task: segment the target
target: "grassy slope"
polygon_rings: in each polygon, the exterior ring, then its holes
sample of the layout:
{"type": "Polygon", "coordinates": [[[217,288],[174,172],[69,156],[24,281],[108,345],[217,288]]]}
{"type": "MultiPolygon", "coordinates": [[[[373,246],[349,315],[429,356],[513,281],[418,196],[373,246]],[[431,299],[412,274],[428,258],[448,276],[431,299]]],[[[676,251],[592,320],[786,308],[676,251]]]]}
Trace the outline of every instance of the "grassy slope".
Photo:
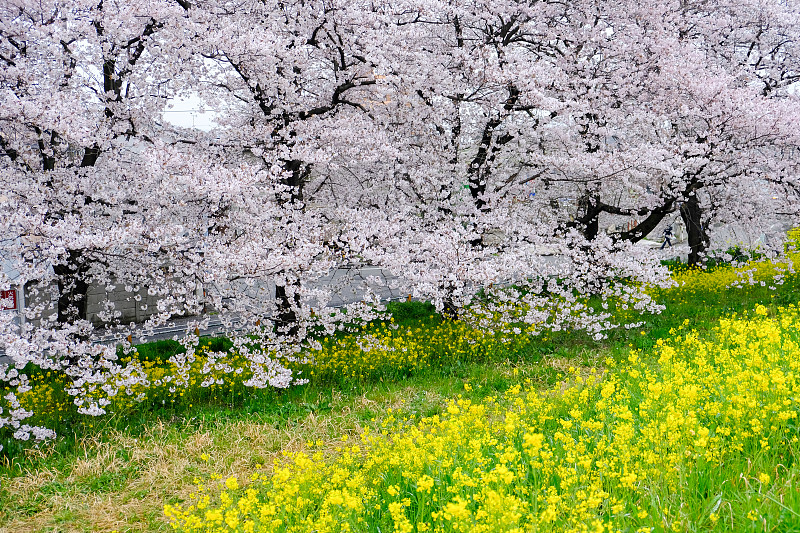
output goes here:
{"type": "MultiPolygon", "coordinates": [[[[521,353],[509,354],[507,360],[420,369],[397,380],[382,379],[315,383],[285,391],[254,392],[250,397],[181,409],[171,409],[94,421],[94,427],[77,425],[41,449],[30,449],[7,460],[0,468],[0,531],[168,531],[162,516],[163,504],[184,499],[192,489],[194,477],[213,473],[245,476],[260,465],[268,465],[284,450],[297,450],[311,440],[331,449],[340,444],[342,435],[357,436],[363,426],[378,426],[387,409],[402,407],[407,414],[427,416],[441,412],[447,400],[461,393],[477,401],[529,378],[546,386],[558,382],[566,368],[599,366],[609,356],[621,361],[631,347],[647,349],[688,318],[698,331],[710,327],[718,317],[751,308],[757,303],[786,303],[800,300],[800,291],[788,284],[773,292],[759,286],[715,292],[710,291],[667,293],[662,296],[668,309],[659,316],[650,317],[641,330],[619,330],[602,342],[595,342],[580,334],[562,333],[538,339],[521,353]],[[467,393],[462,386],[465,380],[477,386],[467,393]]],[[[421,307],[401,307],[395,310],[396,319],[405,326],[431,320],[421,307]]]]}

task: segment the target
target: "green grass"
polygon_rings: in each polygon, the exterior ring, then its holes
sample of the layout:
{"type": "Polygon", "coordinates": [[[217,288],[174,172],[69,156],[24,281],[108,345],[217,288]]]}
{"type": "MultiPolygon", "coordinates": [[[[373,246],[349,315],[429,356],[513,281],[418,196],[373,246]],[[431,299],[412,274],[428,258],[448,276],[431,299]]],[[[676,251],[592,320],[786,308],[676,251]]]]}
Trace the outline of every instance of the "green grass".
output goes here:
{"type": "MultiPolygon", "coordinates": [[[[258,465],[269,465],[283,450],[296,448],[309,440],[333,443],[343,435],[355,436],[365,427],[377,426],[390,406],[400,407],[411,417],[431,416],[445,409],[447,400],[459,394],[478,401],[528,379],[546,389],[560,381],[568,367],[602,367],[607,356],[621,362],[632,348],[647,350],[688,319],[696,330],[709,329],[721,316],[743,312],[759,303],[769,306],[800,302],[800,290],[796,276],[774,291],[760,285],[673,297],[667,290],[658,297],[667,306],[663,314],[644,317],[645,323],[639,330],[613,330],[606,339],[598,342],[579,332],[549,333],[518,344],[516,351],[490,354],[482,361],[445,360],[440,364],[398,374],[388,370],[366,379],[340,379],[322,380],[284,390],[241,390],[206,398],[192,404],[155,406],[107,417],[66,419],[59,429],[59,438],[38,447],[10,445],[0,464],[0,530],[95,530],[168,531],[160,510],[162,504],[187,498],[195,476],[217,473],[254,471],[258,465]],[[479,385],[467,393],[462,384],[466,382],[479,385]],[[237,440],[230,435],[245,435],[237,440]]],[[[414,328],[441,323],[430,304],[418,302],[391,303],[389,309],[397,325],[414,328]]],[[[182,348],[172,341],[161,341],[137,347],[143,360],[163,361],[182,348]]],[[[214,349],[225,349],[231,341],[216,337],[214,349]]]]}
{"type": "MultiPolygon", "coordinates": [[[[559,385],[543,394],[512,388],[504,396],[476,408],[474,402],[448,406],[448,415],[410,427],[402,422],[388,429],[391,439],[370,439],[358,453],[289,461],[275,480],[265,477],[248,485],[247,496],[230,483],[224,496],[214,481],[201,481],[212,486],[210,508],[197,514],[186,505],[166,511],[172,517],[211,524],[239,508],[238,521],[254,520],[260,531],[340,531],[339,524],[348,523],[357,531],[415,531],[400,527],[404,522],[442,526],[444,531],[497,531],[499,525],[522,525],[525,530],[571,531],[599,520],[612,530],[647,531],[677,524],[680,531],[741,531],[789,525],[800,472],[796,406],[792,401],[798,386],[797,361],[800,319],[797,307],[782,308],[778,317],[759,305],[751,316],[720,322],[714,330],[700,335],[688,325],[653,352],[631,351],[623,365],[610,362],[606,373],[571,376],[571,386],[559,385]],[[442,510],[462,521],[460,529],[441,517],[442,510]],[[461,511],[448,511],[456,501],[467,502],[461,511]],[[545,446],[541,454],[525,448],[545,446]],[[283,506],[287,498],[298,506],[283,506]]],[[[408,417],[404,409],[396,418],[408,417]]]]}

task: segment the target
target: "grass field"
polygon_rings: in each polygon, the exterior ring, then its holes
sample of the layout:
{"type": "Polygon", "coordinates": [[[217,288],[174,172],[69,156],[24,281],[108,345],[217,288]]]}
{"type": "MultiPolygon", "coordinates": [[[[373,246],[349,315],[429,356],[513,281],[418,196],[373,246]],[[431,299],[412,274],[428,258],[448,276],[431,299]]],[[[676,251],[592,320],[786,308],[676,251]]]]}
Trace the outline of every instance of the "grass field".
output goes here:
{"type": "MultiPolygon", "coordinates": [[[[796,419],[761,421],[760,434],[751,425],[746,443],[722,438],[698,412],[709,407],[706,396],[698,393],[697,405],[679,404],[684,395],[663,395],[645,412],[635,408],[650,397],[640,391],[648,379],[673,382],[692,365],[697,391],[718,390],[720,395],[736,393],[704,378],[715,374],[697,360],[698,346],[707,352],[727,345],[728,355],[714,352],[733,384],[773,382],[780,371],[788,391],[768,389],[779,397],[748,398],[742,413],[779,418],[794,408],[770,409],[771,403],[800,400],[795,384],[800,372],[790,367],[796,324],[780,318],[798,316],[791,306],[800,300],[797,275],[789,274],[775,285],[769,265],[753,266],[756,283],[730,286],[741,277],[725,266],[712,272],[676,272],[675,279],[686,283],[655,295],[667,308],[636,330],[617,329],[601,342],[578,333],[562,332],[504,342],[436,317],[424,303],[400,304],[392,309],[397,330],[375,327],[360,334],[383,338],[383,348],[365,357],[352,338],[341,338],[318,355],[309,384],[284,390],[255,391],[230,383],[203,389],[189,387],[178,397],[156,396],[144,404],[121,404],[108,416],[92,419],[74,416],[49,376],[40,379],[51,386],[29,400],[47,402],[61,437],[38,448],[9,444],[0,473],[0,531],[172,531],[163,506],[179,518],[198,497],[209,496],[200,523],[249,530],[245,511],[226,521],[225,497],[236,503],[249,496],[260,511],[254,522],[267,531],[286,526],[288,516],[277,526],[277,514],[260,516],[262,506],[276,505],[272,474],[308,482],[297,490],[317,512],[336,504],[339,513],[317,514],[307,530],[323,530],[329,517],[356,530],[424,530],[423,523],[446,530],[500,530],[500,521],[533,531],[533,516],[540,530],[595,527],[594,521],[632,531],[651,526],[659,530],[800,530],[795,455],[798,449],[788,431],[797,429],[796,419]],[[604,469],[615,441],[592,440],[586,435],[616,435],[615,417],[627,420],[638,431],[650,426],[654,440],[667,407],[675,406],[686,420],[675,427],[677,442],[692,444],[687,457],[670,456],[676,445],[658,454],[665,464],[646,455],[659,441],[643,440],[640,446],[615,449],[621,464],[604,469]],[[326,473],[328,481],[343,473],[370,487],[371,511],[348,506],[341,487],[327,486],[317,476],[326,473]],[[744,375],[736,370],[756,353],[736,350],[770,327],[781,342],[764,347],[764,364],[744,375]],[[463,464],[436,451],[467,446],[480,442],[480,454],[463,464]],[[558,468],[577,464],[579,456],[592,461],[573,480],[558,468]],[[550,463],[535,468],[529,452],[549,447],[550,463]],[[426,437],[413,443],[426,453],[402,455],[417,430],[426,437]],[[605,386],[615,383],[614,402],[598,407],[605,386]],[[548,487],[562,487],[548,494],[562,503],[531,499],[548,487]],[[466,490],[480,475],[490,477],[480,490],[466,490]],[[582,502],[581,513],[569,515],[569,501],[582,502]],[[400,466],[380,463],[394,453],[400,466]],[[665,346],[676,354],[663,363],[665,346]],[[661,471],[659,483],[645,483],[661,471]],[[402,461],[419,460],[415,470],[402,461]],[[638,489],[651,486],[645,499],[638,489]],[[586,392],[586,401],[571,397],[586,392]]],[[[145,370],[154,372],[176,347],[163,343],[139,348],[145,370]]],[[[282,507],[304,509],[295,501],[282,507]]],[[[734,405],[720,396],[716,404],[734,405]]]]}

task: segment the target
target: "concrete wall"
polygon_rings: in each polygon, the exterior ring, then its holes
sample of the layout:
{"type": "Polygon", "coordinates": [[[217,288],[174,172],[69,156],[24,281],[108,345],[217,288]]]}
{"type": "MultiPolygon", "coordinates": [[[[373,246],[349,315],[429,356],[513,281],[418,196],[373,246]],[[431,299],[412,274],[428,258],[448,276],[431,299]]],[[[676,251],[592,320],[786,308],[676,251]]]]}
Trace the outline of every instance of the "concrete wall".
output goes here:
{"type": "Polygon", "coordinates": [[[114,305],[112,312],[120,312],[119,321],[123,323],[142,322],[157,312],[158,297],[149,295],[146,286],[135,292],[130,292],[118,287],[113,291],[106,291],[105,287],[94,284],[89,287],[88,294],[87,319],[96,326],[103,325],[100,314],[108,308],[109,303],[114,305]]]}
{"type": "MultiPolygon", "coordinates": [[[[157,312],[158,297],[149,295],[146,286],[135,292],[124,291],[124,287],[117,287],[112,291],[106,291],[105,286],[97,284],[91,284],[87,294],[87,319],[95,326],[103,326],[102,313],[109,308],[108,303],[113,304],[112,312],[120,312],[121,316],[117,319],[122,323],[142,322],[157,312]]],[[[25,306],[29,309],[40,305],[44,306],[41,316],[31,322],[37,323],[43,318],[47,318],[56,314],[57,310],[56,306],[57,290],[55,285],[40,289],[37,294],[34,288],[29,284],[25,291],[25,306]]]]}

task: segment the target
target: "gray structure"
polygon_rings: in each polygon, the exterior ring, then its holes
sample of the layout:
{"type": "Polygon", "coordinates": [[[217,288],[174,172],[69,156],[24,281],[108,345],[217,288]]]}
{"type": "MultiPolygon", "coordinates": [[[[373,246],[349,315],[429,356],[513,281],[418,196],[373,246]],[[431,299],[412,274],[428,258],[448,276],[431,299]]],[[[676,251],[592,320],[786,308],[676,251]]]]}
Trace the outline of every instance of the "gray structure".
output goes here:
{"type": "Polygon", "coordinates": [[[146,287],[142,288],[136,292],[127,292],[124,288],[106,291],[105,287],[94,284],[89,287],[87,295],[87,319],[95,326],[101,326],[106,322],[101,318],[105,310],[112,310],[121,313],[118,319],[121,323],[142,322],[146,320],[157,311],[158,297],[149,295],[146,287]]]}

